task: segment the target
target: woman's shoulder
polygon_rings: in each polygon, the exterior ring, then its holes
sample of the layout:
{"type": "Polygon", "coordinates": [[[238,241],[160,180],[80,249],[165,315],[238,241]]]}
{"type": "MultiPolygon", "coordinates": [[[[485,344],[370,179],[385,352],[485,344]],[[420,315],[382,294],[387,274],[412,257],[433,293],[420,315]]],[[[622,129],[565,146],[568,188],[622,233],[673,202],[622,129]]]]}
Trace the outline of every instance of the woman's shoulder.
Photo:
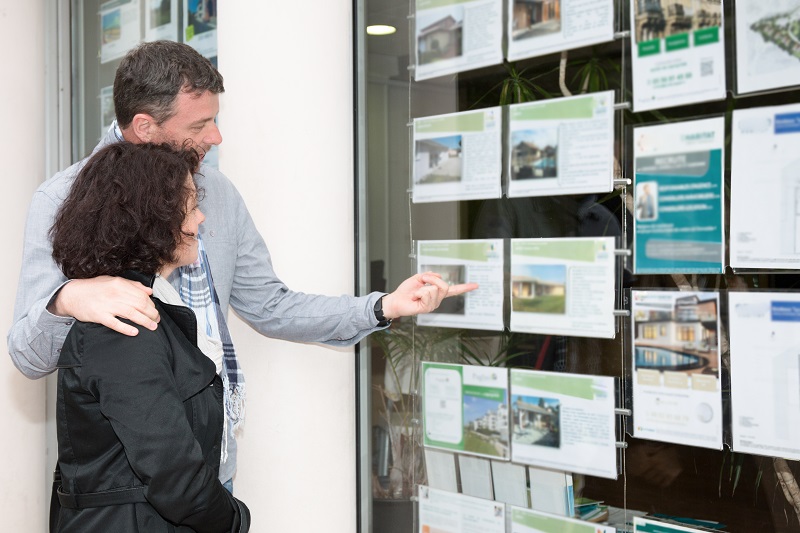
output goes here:
{"type": "Polygon", "coordinates": [[[65,347],[62,351],[62,360],[64,352],[73,356],[79,360],[82,365],[93,364],[108,365],[112,366],[118,364],[122,360],[129,364],[137,359],[142,359],[141,363],[148,364],[154,363],[159,357],[168,358],[169,354],[168,343],[163,332],[157,328],[153,331],[138,325],[124,318],[119,319],[124,322],[135,327],[138,333],[134,336],[128,336],[101,324],[76,321],[69,333],[65,342],[65,347]]]}

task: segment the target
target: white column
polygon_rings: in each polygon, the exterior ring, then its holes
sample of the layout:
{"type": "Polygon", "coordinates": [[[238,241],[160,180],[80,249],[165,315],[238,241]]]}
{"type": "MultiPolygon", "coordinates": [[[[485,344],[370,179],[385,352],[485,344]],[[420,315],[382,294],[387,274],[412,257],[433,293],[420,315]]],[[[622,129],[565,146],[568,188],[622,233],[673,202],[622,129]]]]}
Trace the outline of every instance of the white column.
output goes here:
{"type": "MultiPolygon", "coordinates": [[[[351,20],[351,0],[314,0],[310,2],[221,2],[219,14],[219,66],[228,92],[222,98],[219,122],[224,140],[220,153],[220,167],[238,187],[270,249],[277,274],[296,291],[336,295],[354,292],[353,131],[352,119],[353,83],[351,20]]],[[[356,530],[355,462],[354,350],[337,351],[326,348],[265,339],[234,319],[233,335],[247,377],[247,419],[241,435],[238,474],[234,481],[235,493],[253,509],[253,531],[317,531],[351,533],[356,530]]]]}
{"type": "Polygon", "coordinates": [[[7,354],[6,335],[11,325],[17,278],[19,274],[24,222],[31,195],[44,176],[44,36],[45,18],[44,1],[0,0],[0,48],[3,52],[3,81],[0,85],[0,99],[4,104],[5,127],[0,128],[0,146],[4,147],[2,180],[3,202],[0,211],[0,247],[3,251],[0,272],[0,326],[2,333],[3,353],[0,357],[0,408],[2,425],[0,483],[0,520],[4,531],[45,532],[47,502],[43,485],[48,468],[45,463],[45,380],[30,381],[17,371],[7,354]]]}

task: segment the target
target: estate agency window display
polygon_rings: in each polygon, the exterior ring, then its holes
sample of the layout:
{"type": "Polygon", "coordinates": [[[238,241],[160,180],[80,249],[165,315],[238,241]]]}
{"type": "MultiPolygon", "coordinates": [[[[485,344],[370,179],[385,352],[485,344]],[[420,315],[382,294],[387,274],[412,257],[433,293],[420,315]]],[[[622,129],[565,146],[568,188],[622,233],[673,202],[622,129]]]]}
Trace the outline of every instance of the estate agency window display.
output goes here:
{"type": "Polygon", "coordinates": [[[396,14],[399,38],[366,38],[366,157],[368,291],[389,288],[413,272],[436,271],[449,283],[478,282],[480,289],[448,300],[432,315],[399,321],[370,340],[372,373],[371,480],[373,531],[383,531],[390,504],[408,503],[393,527],[410,532],[706,531],[800,531],[800,498],[795,494],[798,452],[795,418],[800,418],[800,375],[796,341],[800,337],[799,196],[792,173],[800,146],[800,0],[775,2],[698,0],[413,0],[399,10],[376,0],[364,0],[368,21],[396,14]]]}

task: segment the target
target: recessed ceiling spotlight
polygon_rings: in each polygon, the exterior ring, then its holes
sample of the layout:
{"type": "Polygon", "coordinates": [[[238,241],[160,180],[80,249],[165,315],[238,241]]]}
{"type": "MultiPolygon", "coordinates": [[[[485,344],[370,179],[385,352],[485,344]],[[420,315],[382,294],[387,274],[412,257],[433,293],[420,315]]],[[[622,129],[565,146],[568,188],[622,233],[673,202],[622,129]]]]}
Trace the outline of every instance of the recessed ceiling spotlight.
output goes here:
{"type": "Polygon", "coordinates": [[[366,27],[366,31],[368,35],[388,35],[392,34],[396,32],[396,28],[392,26],[386,25],[371,25],[366,27]]]}

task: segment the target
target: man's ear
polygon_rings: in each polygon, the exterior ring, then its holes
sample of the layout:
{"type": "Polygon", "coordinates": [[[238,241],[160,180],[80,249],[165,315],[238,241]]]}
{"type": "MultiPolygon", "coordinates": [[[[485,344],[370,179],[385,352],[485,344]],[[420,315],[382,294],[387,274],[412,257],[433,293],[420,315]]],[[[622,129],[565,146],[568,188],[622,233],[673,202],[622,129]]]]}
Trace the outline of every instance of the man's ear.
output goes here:
{"type": "Polygon", "coordinates": [[[157,128],[157,125],[153,117],[145,113],[139,113],[134,116],[128,128],[126,128],[133,138],[127,140],[134,142],[150,142],[154,139],[157,128]]]}

